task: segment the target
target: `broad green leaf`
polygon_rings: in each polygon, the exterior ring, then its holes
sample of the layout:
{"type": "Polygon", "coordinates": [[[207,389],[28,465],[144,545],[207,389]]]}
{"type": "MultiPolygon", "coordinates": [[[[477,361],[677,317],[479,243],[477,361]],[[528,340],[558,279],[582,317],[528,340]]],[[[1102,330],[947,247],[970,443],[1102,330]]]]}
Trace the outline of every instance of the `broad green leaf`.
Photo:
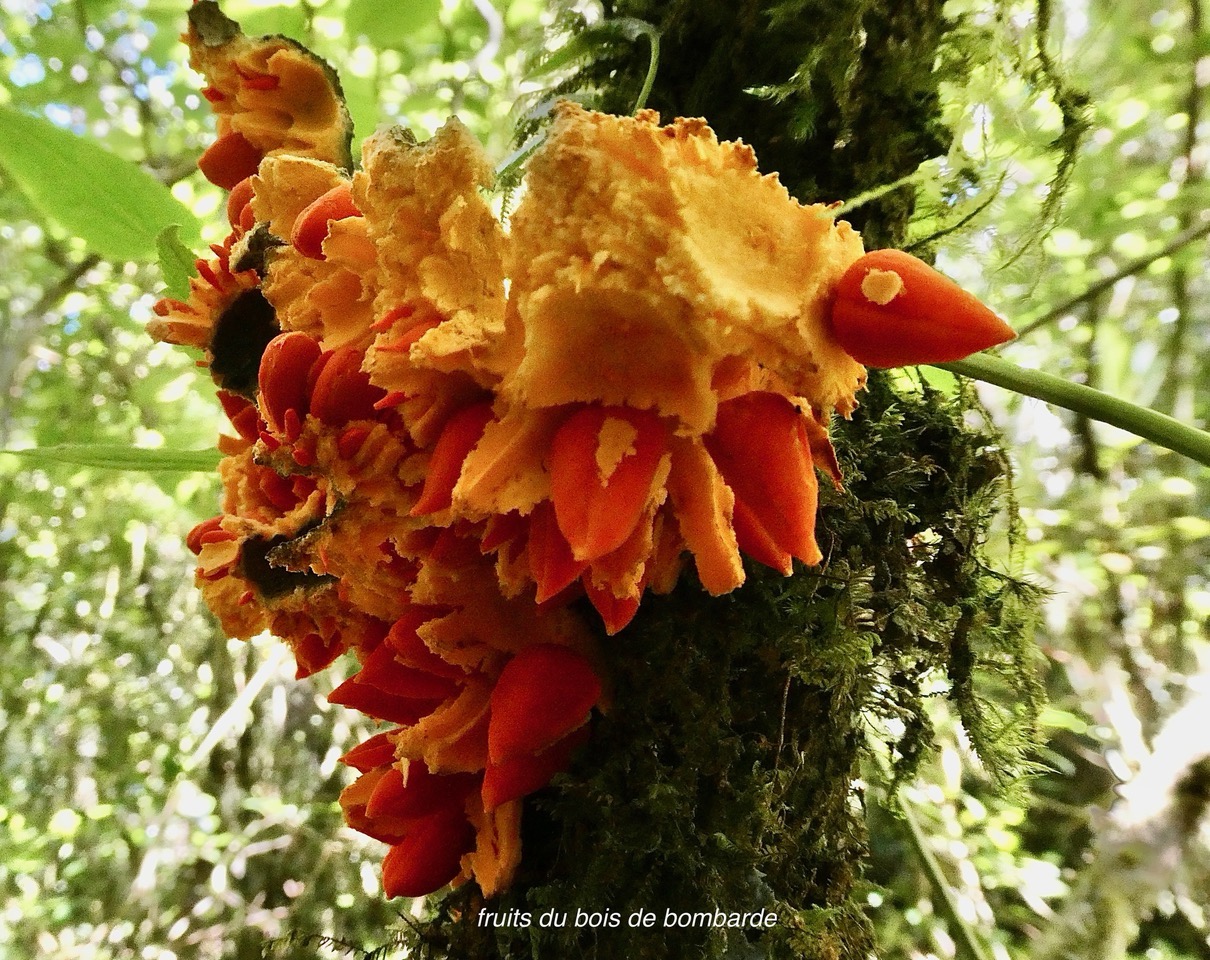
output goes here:
{"type": "Polygon", "coordinates": [[[92,251],[114,262],[154,259],[157,252],[157,237],[167,224],[179,223],[184,243],[200,242],[200,227],[192,212],[174,197],[169,189],[133,163],[106,150],[94,142],[62,129],[44,119],[29,116],[7,107],[0,107],[0,165],[41,214],[66,232],[83,240],[92,251]]]}
{"type": "Polygon", "coordinates": [[[170,297],[184,300],[189,294],[189,281],[195,273],[195,255],[180,239],[180,228],[178,224],[171,224],[163,229],[156,237],[156,242],[160,268],[170,297]]]}
{"type": "Polygon", "coordinates": [[[363,35],[380,47],[388,47],[401,44],[418,31],[438,20],[442,0],[397,0],[387,4],[379,0],[351,0],[345,19],[350,36],[363,35]]]}

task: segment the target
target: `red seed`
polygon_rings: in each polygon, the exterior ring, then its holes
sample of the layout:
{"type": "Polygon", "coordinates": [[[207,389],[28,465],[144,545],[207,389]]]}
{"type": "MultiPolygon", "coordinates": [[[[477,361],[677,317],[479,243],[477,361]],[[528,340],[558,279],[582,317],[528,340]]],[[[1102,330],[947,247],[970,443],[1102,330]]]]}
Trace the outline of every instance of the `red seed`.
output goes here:
{"type": "Polygon", "coordinates": [[[360,425],[346,428],[340,435],[337,442],[338,453],[342,459],[349,460],[354,457],[364,443],[370,432],[369,428],[360,425]]]}
{"type": "Polygon", "coordinates": [[[632,535],[651,497],[653,480],[668,445],[667,429],[653,411],[594,405],[577,410],[558,430],[552,441],[548,464],[551,480],[551,496],[558,524],[576,559],[591,563],[618,548],[632,535]],[[609,451],[607,444],[623,442],[628,432],[631,438],[625,451],[609,451]],[[607,435],[612,426],[621,425],[620,441],[607,435]]]}
{"type": "Polygon", "coordinates": [[[388,644],[382,644],[367,657],[362,669],[354,676],[359,684],[367,684],[392,696],[418,700],[444,701],[458,691],[458,684],[450,678],[400,663],[396,658],[394,648],[388,644]]]}
{"type": "Polygon", "coordinates": [[[374,408],[377,411],[389,410],[401,404],[407,399],[407,395],[402,391],[390,391],[383,396],[380,400],[375,403],[374,408]]]}
{"type": "Polygon", "coordinates": [[[266,421],[271,428],[280,433],[285,429],[287,412],[293,410],[305,416],[309,407],[309,396],[307,386],[308,373],[321,355],[321,349],[317,341],[304,333],[293,331],[277,335],[269,342],[261,358],[258,377],[261,403],[266,421]]]}
{"type": "Polygon", "coordinates": [[[361,215],[353,201],[350,183],[345,182],[329,190],[314,201],[299,214],[292,229],[291,242],[304,257],[320,260],[326,259],[321,247],[328,234],[330,221],[361,215]]]}
{"type": "Polygon", "coordinates": [[[481,790],[481,795],[485,810],[490,811],[503,804],[524,796],[546,786],[554,775],[566,769],[573,753],[589,739],[591,729],[585,724],[544,751],[536,755],[524,755],[501,764],[488,764],[484,774],[481,790]]]}
{"type": "Polygon", "coordinates": [[[703,440],[721,475],[735,495],[733,522],[740,549],[756,560],[789,575],[794,557],[812,565],[822,558],[813,534],[819,489],[802,414],[784,396],[756,390],[719,404],[716,426],[703,440]]]}
{"type": "Polygon", "coordinates": [[[360,369],[365,355],[357,348],[349,346],[334,351],[328,359],[324,360],[310,397],[310,412],[329,426],[340,426],[350,421],[373,419],[375,415],[374,405],[386,394],[384,390],[371,384],[368,375],[360,369]]]}
{"type": "Polygon", "coordinates": [[[384,731],[373,736],[354,747],[339,758],[341,763],[352,767],[363,773],[380,766],[392,763],[395,758],[395,745],[388,735],[396,731],[384,731]]]}
{"type": "Polygon", "coordinates": [[[235,539],[234,535],[222,530],[221,525],[224,516],[220,514],[207,519],[194,526],[186,536],[187,547],[196,555],[200,554],[202,548],[205,543],[213,542],[217,539],[235,539]],[[216,538],[215,534],[225,534],[220,538],[216,538]]]}
{"type": "Polygon", "coordinates": [[[383,888],[387,898],[424,896],[441,888],[453,880],[459,873],[461,857],[473,848],[475,836],[473,829],[462,813],[453,814],[439,813],[420,821],[408,829],[403,840],[391,847],[383,862],[383,888]]]}
{"type": "Polygon", "coordinates": [[[584,577],[582,581],[587,597],[600,615],[605,626],[607,635],[613,636],[626,626],[636,615],[640,605],[640,596],[617,598],[609,588],[597,588],[591,581],[591,577],[584,577]]]}
{"type": "Polygon", "coordinates": [[[443,615],[444,611],[438,608],[413,606],[392,625],[385,638],[385,645],[391,647],[399,661],[404,664],[437,676],[455,680],[465,678],[465,672],[461,667],[449,663],[431,651],[417,631],[424,624],[443,615]]]}
{"type": "Polygon", "coordinates": [[[478,775],[466,773],[452,774],[433,774],[422,760],[409,760],[406,777],[395,767],[389,769],[375,787],[366,807],[366,814],[373,819],[382,816],[412,819],[430,816],[443,811],[457,813],[463,811],[467,797],[478,784],[478,775]]]}
{"type": "Polygon", "coordinates": [[[434,446],[424,484],[419,498],[409,512],[410,517],[420,516],[448,508],[452,502],[452,492],[458,481],[465,459],[482,437],[487,426],[493,419],[492,405],[488,400],[463,409],[448,420],[434,446]]]}
{"type": "Polygon", "coordinates": [[[374,718],[402,725],[411,725],[430,713],[441,701],[420,700],[388,694],[368,684],[360,683],[355,675],[337,686],[328,696],[329,702],[358,710],[374,718]]]}
{"type": "Polygon", "coordinates": [[[589,565],[589,561],[577,561],[574,557],[570,546],[559,528],[553,507],[549,501],[541,501],[530,514],[527,544],[528,560],[531,576],[537,585],[536,602],[540,604],[548,601],[576,581],[589,565]]]}
{"type": "Polygon", "coordinates": [[[198,166],[206,179],[223,189],[231,190],[243,180],[255,173],[263,156],[262,152],[238,132],[230,132],[218,138],[199,158],[198,166]]]}
{"type": "Polygon", "coordinates": [[[405,319],[413,315],[415,311],[415,306],[409,303],[391,308],[381,317],[374,321],[370,328],[372,332],[378,333],[390,329],[401,319],[405,319]]]}
{"type": "Polygon", "coordinates": [[[229,223],[233,228],[241,225],[242,214],[253,198],[254,192],[250,177],[242,180],[232,188],[227,202],[226,211],[229,223]]]}
{"type": "Polygon", "coordinates": [[[296,679],[303,679],[331,665],[345,650],[345,645],[339,633],[326,641],[320,634],[312,632],[291,645],[296,661],[296,679]]]}
{"type": "Polygon", "coordinates": [[[220,389],[217,394],[226,415],[241,437],[251,442],[255,442],[259,435],[261,424],[258,410],[255,404],[243,397],[220,389]]]}
{"type": "Polygon", "coordinates": [[[292,480],[281,476],[272,470],[268,468],[258,471],[259,480],[258,485],[265,498],[275,507],[284,513],[290,510],[297,505],[298,500],[294,492],[292,480]]]}

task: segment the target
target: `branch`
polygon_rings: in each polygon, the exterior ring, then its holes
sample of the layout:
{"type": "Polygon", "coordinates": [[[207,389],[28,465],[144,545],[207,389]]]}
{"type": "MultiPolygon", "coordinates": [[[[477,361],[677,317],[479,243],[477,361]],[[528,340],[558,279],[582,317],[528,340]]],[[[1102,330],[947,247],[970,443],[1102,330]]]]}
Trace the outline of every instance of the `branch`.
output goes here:
{"type": "Polygon", "coordinates": [[[1204,464],[1210,466],[1210,434],[1150,409],[1130,403],[1098,390],[1038,371],[1024,368],[997,357],[977,355],[963,360],[933,365],[953,373],[990,383],[1067,409],[1119,428],[1204,464]]]}
{"type": "Polygon", "coordinates": [[[1053,307],[1018,331],[1018,338],[1026,336],[1039,328],[1068,313],[1072,308],[1095,298],[1115,285],[1121,280],[1141,272],[1159,259],[1172,255],[1185,246],[1210,234],[1210,220],[1180,233],[1158,251],[1132,260],[1115,273],[1094,283],[1083,292],[1053,307]]]}

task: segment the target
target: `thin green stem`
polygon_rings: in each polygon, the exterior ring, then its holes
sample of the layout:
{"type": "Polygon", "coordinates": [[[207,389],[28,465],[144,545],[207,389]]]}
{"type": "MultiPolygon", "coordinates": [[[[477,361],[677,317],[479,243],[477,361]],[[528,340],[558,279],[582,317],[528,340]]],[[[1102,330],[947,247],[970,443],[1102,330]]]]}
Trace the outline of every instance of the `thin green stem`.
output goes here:
{"type": "Polygon", "coordinates": [[[832,211],[833,216],[838,218],[846,215],[852,211],[904,186],[909,185],[936,176],[936,171],[922,164],[915,170],[889,183],[883,184],[862,192],[842,203],[832,211]]]}
{"type": "Polygon", "coordinates": [[[118,445],[92,444],[72,444],[55,446],[0,450],[0,454],[5,454],[21,458],[37,466],[48,464],[63,464],[104,469],[151,472],[213,472],[222,456],[217,449],[191,450],[149,449],[118,445]]]}
{"type": "Polygon", "coordinates": [[[660,56],[660,39],[658,31],[649,25],[643,24],[646,29],[642,30],[643,35],[647,38],[650,46],[650,53],[648,69],[643,85],[636,100],[633,112],[636,114],[645,107],[646,103],[654,84],[658,69],[660,56]]]}
{"type": "Polygon", "coordinates": [[[977,355],[958,361],[933,365],[951,372],[996,385],[1065,408],[1119,428],[1204,464],[1210,466],[1210,433],[1193,427],[1153,410],[1127,402],[1103,392],[1038,371],[1024,368],[993,356],[977,355]]]}
{"type": "Polygon", "coordinates": [[[892,802],[898,809],[909,828],[913,846],[923,865],[936,894],[939,898],[939,905],[951,923],[954,935],[955,953],[966,960],[991,960],[991,955],[974,929],[965,919],[956,894],[948,882],[938,861],[910,804],[896,793],[891,798],[892,802]]]}

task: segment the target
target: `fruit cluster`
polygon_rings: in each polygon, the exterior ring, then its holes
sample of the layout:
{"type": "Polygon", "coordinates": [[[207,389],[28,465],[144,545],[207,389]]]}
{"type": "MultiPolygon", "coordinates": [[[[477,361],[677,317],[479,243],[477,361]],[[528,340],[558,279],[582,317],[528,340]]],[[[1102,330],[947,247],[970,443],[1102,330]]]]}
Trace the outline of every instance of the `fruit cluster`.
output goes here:
{"type": "Polygon", "coordinates": [[[156,338],[201,349],[236,435],[220,439],[223,509],[189,534],[204,597],[231,637],[269,630],[289,643],[304,677],[353,652],[360,666],[329,698],[393,725],[343,758],[361,774],[340,798],[349,825],[391,845],[382,867],[386,894],[416,896],[472,876],[489,896],[508,884],[519,862],[521,798],[547,784],[589,735],[591,712],[607,708],[608,636],[627,627],[646,592],[669,592],[691,558],[702,588],[719,595],[743,583],[742,554],[790,575],[793,561],[821,562],[814,536],[818,469],[841,483],[826,426],[833,411],[851,412],[868,362],[883,365],[950,359],[1012,336],[993,314],[920,262],[890,250],[864,255],[860,237],[826,207],[799,205],[741,143],[720,143],[702,120],[610,117],[561,103],[506,232],[482,194],[492,177],[481,147],[455,119],[424,144],[397,127],[366,140],[360,170],[351,170],[348,121],[331,71],[302,48],[279,38],[247,38],[208,0],[194,5],[186,38],[219,117],[219,137],[198,165],[228,195],[229,236],[198,264],[188,298],[160,300],[149,332],[156,338]]]}

